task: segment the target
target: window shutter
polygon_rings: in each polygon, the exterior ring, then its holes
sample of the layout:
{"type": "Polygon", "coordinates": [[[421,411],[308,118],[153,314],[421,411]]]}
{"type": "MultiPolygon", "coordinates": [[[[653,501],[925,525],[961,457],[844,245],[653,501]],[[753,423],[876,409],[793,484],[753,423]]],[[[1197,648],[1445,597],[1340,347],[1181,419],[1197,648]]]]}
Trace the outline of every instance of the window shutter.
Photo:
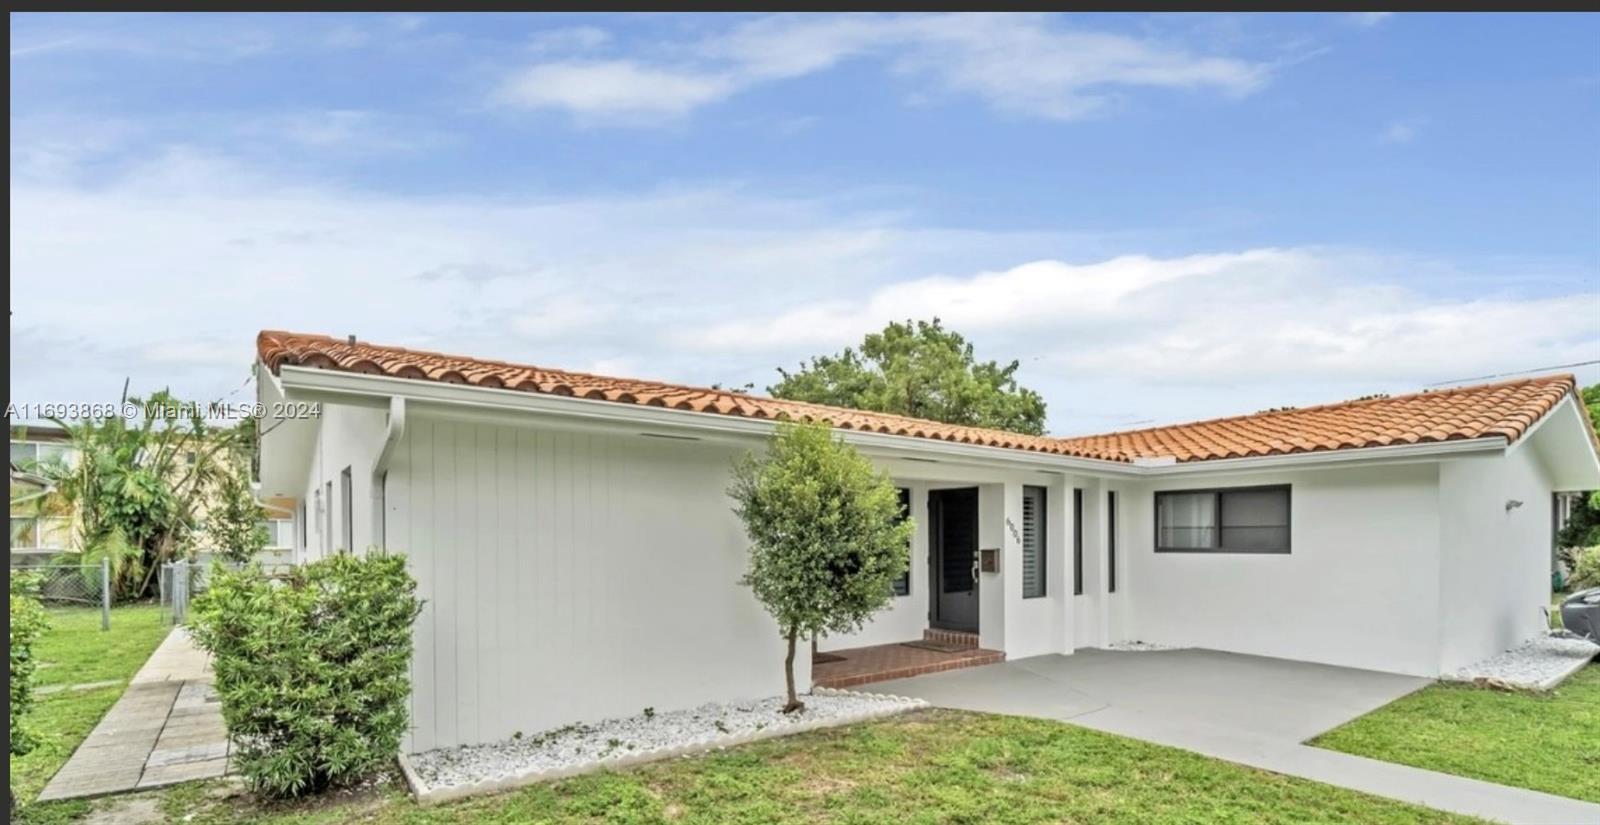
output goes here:
{"type": "MultiPolygon", "coordinates": [[[[907,596],[910,592],[910,572],[909,567],[892,584],[893,593],[897,596],[907,596]]],[[[910,517],[910,497],[911,491],[907,488],[898,488],[900,508],[900,521],[910,517]]],[[[906,549],[908,560],[911,554],[911,546],[909,541],[906,549]]]]}
{"type": "Polygon", "coordinates": [[[1022,560],[1022,582],[1024,599],[1046,596],[1045,518],[1046,488],[1026,485],[1023,489],[1022,560]]]}

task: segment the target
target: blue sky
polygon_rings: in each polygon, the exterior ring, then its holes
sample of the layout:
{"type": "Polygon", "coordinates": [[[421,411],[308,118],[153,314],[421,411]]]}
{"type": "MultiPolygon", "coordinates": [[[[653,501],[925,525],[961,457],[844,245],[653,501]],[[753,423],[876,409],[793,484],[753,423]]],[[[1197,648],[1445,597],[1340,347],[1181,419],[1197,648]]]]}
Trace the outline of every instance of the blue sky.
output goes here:
{"type": "Polygon", "coordinates": [[[284,328],[682,382],[767,385],[778,367],[849,344],[890,318],[941,316],[976,342],[981,356],[1023,360],[1022,376],[1050,401],[1052,431],[1078,433],[1410,389],[1453,379],[1600,358],[1600,19],[1577,16],[1368,15],[792,16],[579,15],[12,16],[12,399],[100,400],[132,382],[210,398],[237,388],[260,327],[284,328]]]}

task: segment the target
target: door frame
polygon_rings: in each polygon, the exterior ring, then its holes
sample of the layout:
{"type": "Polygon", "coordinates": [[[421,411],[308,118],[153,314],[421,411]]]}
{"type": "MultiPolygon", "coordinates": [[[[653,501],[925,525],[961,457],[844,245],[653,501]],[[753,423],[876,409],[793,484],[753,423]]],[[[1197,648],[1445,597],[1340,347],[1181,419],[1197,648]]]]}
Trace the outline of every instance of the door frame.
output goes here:
{"type": "MultiPolygon", "coordinates": [[[[929,490],[929,524],[928,541],[929,587],[928,624],[930,628],[977,633],[981,614],[979,602],[981,588],[978,575],[974,575],[972,580],[973,616],[970,625],[952,623],[944,620],[940,614],[940,600],[943,590],[944,519],[944,505],[933,507],[932,498],[951,493],[970,493],[974,531],[978,531],[978,522],[980,515],[980,498],[978,486],[938,488],[929,490]]],[[[980,541],[974,535],[973,550],[973,564],[977,563],[980,541]]]]}

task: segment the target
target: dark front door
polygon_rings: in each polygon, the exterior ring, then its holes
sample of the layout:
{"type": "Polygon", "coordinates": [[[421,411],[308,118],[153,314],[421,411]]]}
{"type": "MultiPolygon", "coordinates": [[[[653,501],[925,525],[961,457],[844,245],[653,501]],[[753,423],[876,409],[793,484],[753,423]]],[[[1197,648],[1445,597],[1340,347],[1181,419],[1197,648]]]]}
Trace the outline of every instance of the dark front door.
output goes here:
{"type": "Polygon", "coordinates": [[[932,576],[931,599],[931,622],[934,627],[976,632],[978,628],[978,598],[976,568],[978,545],[978,490],[974,488],[934,490],[930,493],[929,508],[932,576]]]}

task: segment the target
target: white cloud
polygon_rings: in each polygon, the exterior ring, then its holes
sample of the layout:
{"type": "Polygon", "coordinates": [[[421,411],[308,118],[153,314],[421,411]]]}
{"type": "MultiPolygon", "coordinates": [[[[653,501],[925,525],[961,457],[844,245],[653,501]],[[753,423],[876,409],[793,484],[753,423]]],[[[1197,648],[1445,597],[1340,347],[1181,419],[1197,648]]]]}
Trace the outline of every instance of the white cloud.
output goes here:
{"type": "Polygon", "coordinates": [[[1373,27],[1384,23],[1395,15],[1391,12],[1361,12],[1357,13],[1350,13],[1346,18],[1356,25],[1364,27],[1373,27]]]}
{"type": "Polygon", "coordinates": [[[658,52],[668,56],[652,63],[643,58],[583,63],[562,61],[540,63],[514,71],[492,97],[492,102],[513,107],[565,109],[585,118],[608,116],[637,120],[658,116],[679,117],[695,109],[759,85],[823,72],[849,59],[875,59],[916,86],[912,98],[925,98],[929,93],[975,97],[1002,111],[1066,121],[1096,114],[1117,103],[1128,89],[1140,87],[1212,91],[1234,96],[1249,94],[1266,82],[1269,64],[1228,57],[1197,55],[1180,45],[1064,26],[1047,17],[1031,15],[777,16],[759,19],[697,41],[663,45],[658,52]]]}
{"type": "Polygon", "coordinates": [[[520,70],[505,81],[492,96],[492,102],[528,109],[564,109],[586,118],[606,117],[629,118],[639,117],[680,116],[703,105],[724,98],[736,88],[729,80],[710,74],[646,66],[624,60],[606,61],[544,63],[520,70]]]}
{"type": "Polygon", "coordinates": [[[82,185],[78,175],[14,179],[11,194],[12,395],[17,400],[93,400],[117,393],[128,375],[137,391],[170,384],[183,395],[212,398],[238,385],[259,328],[286,328],[543,364],[702,384],[767,386],[776,367],[846,346],[890,319],[941,317],[977,342],[980,358],[1023,359],[1022,379],[1051,401],[1052,429],[1063,432],[1105,429],[1149,418],[1172,420],[1412,388],[1434,381],[1594,358],[1600,350],[1600,296],[1591,291],[1530,297],[1470,278],[1441,262],[1341,249],[1269,248],[1170,256],[1106,253],[1107,248],[1139,249],[1139,235],[1095,237],[920,227],[910,219],[848,207],[859,192],[821,199],[763,197],[736,187],[709,187],[604,198],[531,193],[524,198],[412,197],[276,179],[232,158],[166,151],[132,174],[82,185]],[[1453,289],[1422,288],[1410,281],[1421,272],[1453,289]]]}
{"type": "Polygon", "coordinates": [[[1392,144],[1402,144],[1411,143],[1419,137],[1424,121],[1420,118],[1409,118],[1389,122],[1379,134],[1380,142],[1392,144]]]}
{"type": "Polygon", "coordinates": [[[857,341],[862,333],[895,319],[937,317],[981,342],[1017,341],[1011,352],[1028,353],[1066,373],[1123,380],[1149,387],[1174,383],[1213,388],[1249,384],[1262,386],[1313,379],[1318,382],[1369,381],[1400,389],[1451,377],[1591,359],[1600,353],[1600,292],[1532,299],[1500,294],[1470,299],[1429,297],[1403,285],[1412,260],[1330,249],[1299,248],[1161,258],[1127,256],[1085,265],[1046,260],[968,276],[919,278],[884,286],[859,299],[818,301],[771,315],[725,322],[676,340],[684,348],[721,346],[726,340],[775,353],[827,351],[857,341]]]}
{"type": "Polygon", "coordinates": [[[528,49],[536,53],[587,51],[598,48],[610,42],[611,36],[609,32],[601,28],[593,26],[575,26],[546,30],[538,33],[529,40],[528,49]]]}

